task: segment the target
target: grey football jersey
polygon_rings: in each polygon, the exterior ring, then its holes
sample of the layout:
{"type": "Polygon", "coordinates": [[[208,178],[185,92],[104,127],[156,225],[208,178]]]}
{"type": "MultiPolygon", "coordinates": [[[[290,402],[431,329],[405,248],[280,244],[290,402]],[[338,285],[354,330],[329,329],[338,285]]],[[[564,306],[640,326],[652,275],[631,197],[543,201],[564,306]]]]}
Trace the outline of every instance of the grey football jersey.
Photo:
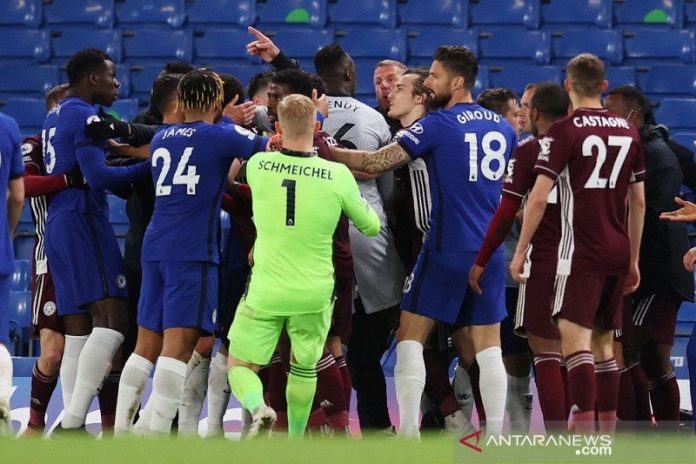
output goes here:
{"type": "MultiPolygon", "coordinates": [[[[351,225],[350,232],[355,274],[359,293],[367,313],[373,313],[399,304],[401,300],[405,271],[396,251],[392,234],[387,225],[387,220],[381,195],[374,180],[358,182],[362,196],[375,210],[380,218],[382,228],[378,236],[369,238],[364,236],[351,225]]],[[[372,108],[351,97],[343,97],[329,96],[329,115],[323,123],[323,129],[346,148],[374,151],[390,142],[391,136],[388,126],[382,115],[372,108]]]]}

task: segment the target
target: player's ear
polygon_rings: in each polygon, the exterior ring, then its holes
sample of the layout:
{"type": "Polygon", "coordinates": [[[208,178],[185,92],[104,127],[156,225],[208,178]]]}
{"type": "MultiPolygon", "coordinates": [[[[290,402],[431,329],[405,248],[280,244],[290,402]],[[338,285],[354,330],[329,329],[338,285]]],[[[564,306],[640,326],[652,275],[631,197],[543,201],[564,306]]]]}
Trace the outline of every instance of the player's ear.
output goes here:
{"type": "Polygon", "coordinates": [[[279,122],[280,121],[275,121],[274,125],[276,133],[282,135],[282,128],[279,122]]]}
{"type": "Polygon", "coordinates": [[[451,85],[451,90],[456,90],[464,88],[465,81],[463,77],[461,76],[457,76],[452,79],[450,86],[451,85]]]}
{"type": "Polygon", "coordinates": [[[569,79],[565,79],[564,82],[564,88],[567,93],[569,93],[571,89],[570,83],[569,79]]]}
{"type": "Polygon", "coordinates": [[[530,113],[532,120],[537,121],[539,120],[540,114],[540,113],[537,108],[531,108],[530,111],[530,113]]]}
{"type": "Polygon", "coordinates": [[[608,82],[607,80],[603,80],[601,88],[602,92],[602,94],[606,93],[606,92],[608,89],[608,82]]]}

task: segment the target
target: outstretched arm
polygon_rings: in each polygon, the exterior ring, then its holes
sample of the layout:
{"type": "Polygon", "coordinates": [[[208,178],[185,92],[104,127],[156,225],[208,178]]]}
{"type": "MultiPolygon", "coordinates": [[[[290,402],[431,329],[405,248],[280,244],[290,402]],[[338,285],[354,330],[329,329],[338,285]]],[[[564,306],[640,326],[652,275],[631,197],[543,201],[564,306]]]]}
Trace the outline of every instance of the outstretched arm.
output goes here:
{"type": "Polygon", "coordinates": [[[334,147],[330,148],[332,157],[338,162],[345,164],[349,169],[370,174],[377,174],[397,168],[406,164],[412,160],[408,154],[398,143],[394,142],[383,147],[374,152],[370,152],[357,150],[351,150],[334,147]]]}
{"type": "Polygon", "coordinates": [[[149,162],[145,161],[129,166],[110,167],[105,164],[104,152],[100,149],[90,144],[86,144],[77,148],[76,153],[77,160],[86,180],[91,187],[97,190],[115,189],[125,184],[133,182],[145,176],[150,173],[150,169],[149,162]]]}
{"type": "Polygon", "coordinates": [[[677,222],[689,222],[696,221],[696,204],[682,199],[679,197],[675,197],[675,202],[683,207],[674,211],[666,212],[661,213],[660,218],[662,220],[677,222]]]}
{"type": "Polygon", "coordinates": [[[284,55],[277,45],[268,37],[258,30],[249,25],[247,29],[256,39],[248,43],[246,47],[248,53],[253,56],[258,56],[263,60],[274,66],[277,70],[281,70],[291,68],[299,68],[297,61],[290,59],[284,55]]]}

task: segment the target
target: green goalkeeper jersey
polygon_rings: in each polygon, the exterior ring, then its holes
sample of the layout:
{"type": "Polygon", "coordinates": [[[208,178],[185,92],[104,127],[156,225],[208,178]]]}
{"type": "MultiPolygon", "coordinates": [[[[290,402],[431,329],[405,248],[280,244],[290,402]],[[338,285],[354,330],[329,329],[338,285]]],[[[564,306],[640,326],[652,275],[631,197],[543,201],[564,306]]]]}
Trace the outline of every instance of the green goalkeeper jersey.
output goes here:
{"type": "Polygon", "coordinates": [[[380,222],[376,213],[361,196],[355,179],[346,166],[313,156],[309,157],[277,152],[269,152],[255,155],[247,163],[246,172],[253,199],[253,213],[257,234],[253,253],[254,263],[248,288],[244,300],[251,309],[277,315],[292,315],[317,312],[329,309],[333,301],[334,279],[333,250],[333,237],[342,211],[364,235],[376,236],[380,229],[380,222]]]}

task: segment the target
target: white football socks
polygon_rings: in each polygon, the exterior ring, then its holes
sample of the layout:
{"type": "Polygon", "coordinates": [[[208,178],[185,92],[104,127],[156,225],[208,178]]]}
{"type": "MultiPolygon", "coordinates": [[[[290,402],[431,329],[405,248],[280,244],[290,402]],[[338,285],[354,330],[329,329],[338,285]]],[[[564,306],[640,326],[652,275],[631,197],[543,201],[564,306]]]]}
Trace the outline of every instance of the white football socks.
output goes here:
{"type": "Polygon", "coordinates": [[[195,357],[200,358],[195,361],[195,365],[186,378],[180,407],[179,408],[179,421],[178,432],[180,436],[195,436],[198,432],[198,427],[201,413],[208,385],[208,378],[211,360],[204,358],[198,353],[194,351],[191,360],[195,357]]]}
{"type": "Polygon", "coordinates": [[[66,414],[74,391],[74,389],[77,372],[79,357],[82,350],[90,335],[76,336],[66,335],[63,355],[60,367],[60,379],[63,402],[63,407],[66,414]]]}
{"type": "Polygon", "coordinates": [[[110,372],[114,355],[124,339],[124,335],[115,330],[96,326],[92,331],[79,357],[76,379],[72,397],[68,408],[62,422],[63,428],[77,428],[83,426],[90,404],[99,391],[105,378],[110,372]]]}
{"type": "Polygon", "coordinates": [[[132,427],[134,417],[138,409],[147,380],[154,366],[149,360],[133,352],[128,359],[122,371],[119,384],[114,429],[115,435],[122,435],[128,433],[132,427]]]}
{"type": "Polygon", "coordinates": [[[11,393],[12,393],[13,365],[11,355],[4,344],[0,342],[0,403],[4,403],[9,406],[11,393]]]}
{"type": "Polygon", "coordinates": [[[210,367],[210,373],[208,379],[207,412],[208,413],[207,420],[208,425],[206,437],[210,437],[224,434],[223,425],[223,419],[228,406],[231,392],[227,378],[227,356],[218,352],[212,360],[210,367]]]}
{"type": "Polygon", "coordinates": [[[394,373],[396,392],[399,409],[399,428],[396,436],[404,438],[419,438],[420,418],[420,405],[425,383],[426,375],[425,365],[423,357],[423,347],[419,342],[412,340],[406,340],[397,344],[396,351],[397,355],[394,373]]]}
{"type": "Polygon", "coordinates": [[[520,377],[507,375],[508,384],[507,389],[506,409],[508,413],[510,428],[510,433],[521,434],[527,434],[529,431],[532,409],[532,395],[530,391],[530,376],[520,377]]]}
{"type": "Polygon", "coordinates": [[[502,359],[501,347],[494,346],[483,350],[475,355],[478,363],[480,371],[480,378],[479,385],[484,409],[486,413],[486,434],[490,436],[501,436],[502,434],[504,420],[507,388],[507,376],[502,359]]]}
{"type": "Polygon", "coordinates": [[[172,422],[180,405],[184,387],[186,370],[186,363],[173,358],[160,356],[157,361],[157,365],[153,379],[153,388],[150,400],[152,406],[149,428],[150,433],[170,434],[172,422]]]}
{"type": "Polygon", "coordinates": [[[453,383],[453,389],[455,397],[464,416],[469,421],[471,421],[474,404],[474,397],[471,383],[471,379],[466,369],[457,363],[453,383]]]}

